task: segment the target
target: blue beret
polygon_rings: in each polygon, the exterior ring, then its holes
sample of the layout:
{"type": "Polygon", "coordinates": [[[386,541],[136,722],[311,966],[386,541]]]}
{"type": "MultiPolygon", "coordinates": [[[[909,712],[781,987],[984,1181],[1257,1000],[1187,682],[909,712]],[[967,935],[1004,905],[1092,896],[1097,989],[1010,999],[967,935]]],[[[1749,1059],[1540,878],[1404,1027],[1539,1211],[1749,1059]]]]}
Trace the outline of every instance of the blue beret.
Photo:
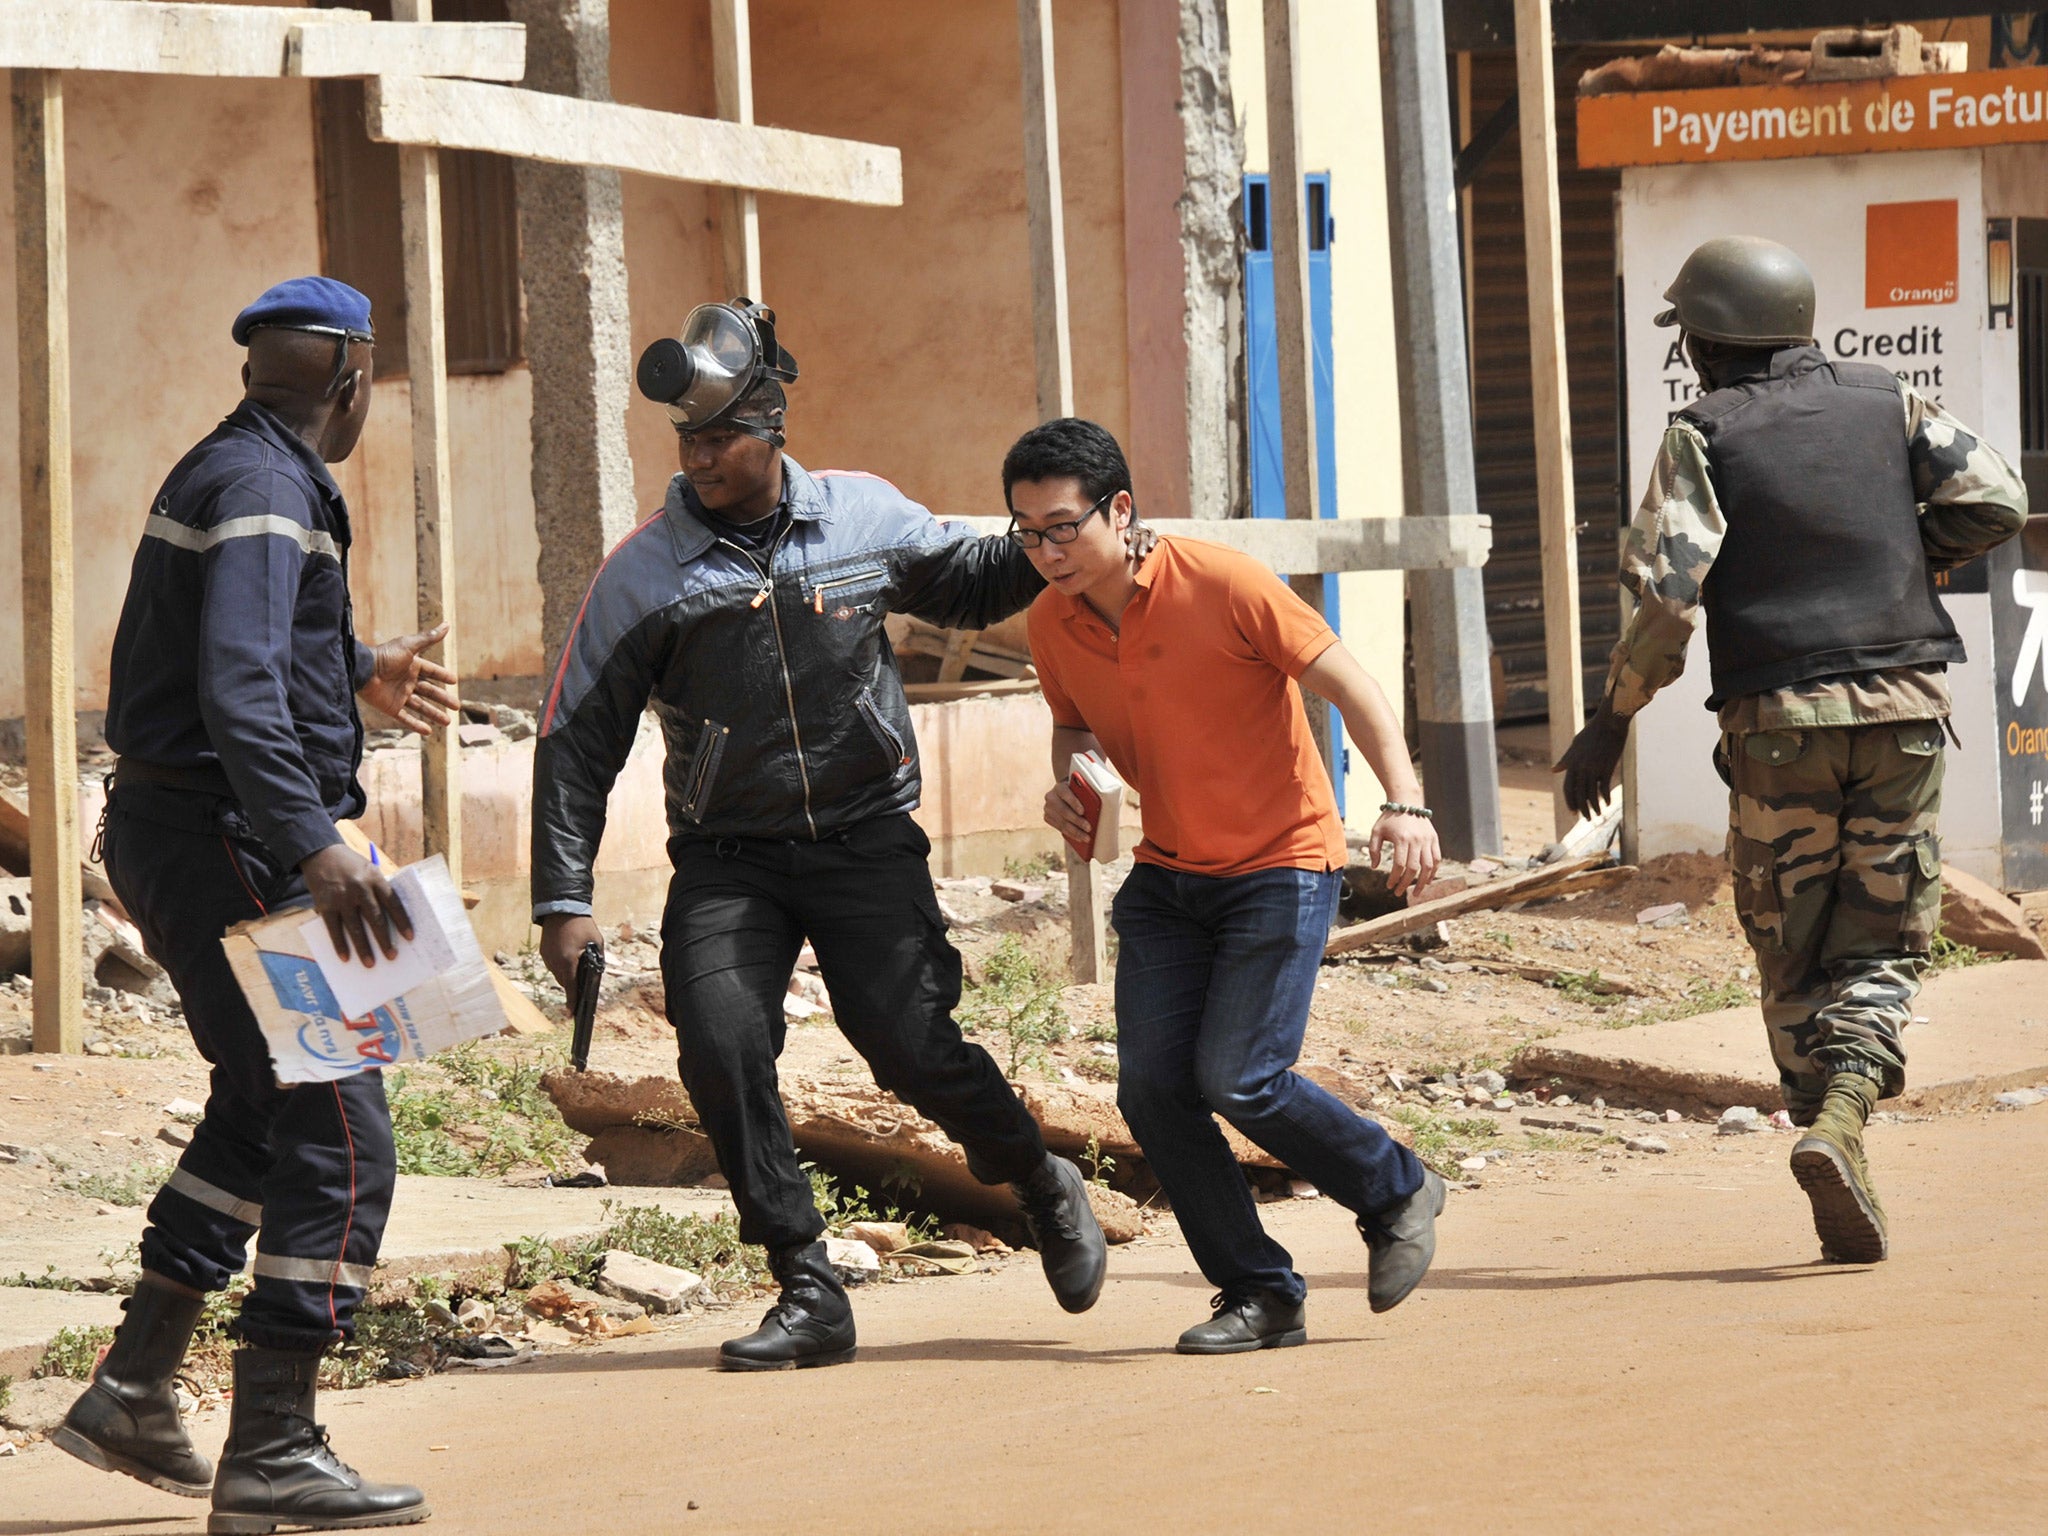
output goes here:
{"type": "Polygon", "coordinates": [[[293,278],[273,286],[240,313],[232,326],[232,338],[238,345],[247,346],[251,332],[260,327],[303,329],[311,328],[372,334],[370,300],[348,284],[321,275],[293,278]]]}

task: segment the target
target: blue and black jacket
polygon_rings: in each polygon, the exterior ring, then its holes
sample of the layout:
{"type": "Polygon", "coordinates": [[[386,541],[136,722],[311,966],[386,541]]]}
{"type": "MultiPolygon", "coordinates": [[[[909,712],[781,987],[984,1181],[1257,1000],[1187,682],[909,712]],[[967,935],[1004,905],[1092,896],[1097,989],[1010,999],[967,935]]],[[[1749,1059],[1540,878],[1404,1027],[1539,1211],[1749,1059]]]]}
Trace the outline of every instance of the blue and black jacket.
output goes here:
{"type": "Polygon", "coordinates": [[[196,786],[213,780],[236,801],[273,857],[288,869],[340,838],[334,822],[362,814],[366,802],[357,778],[364,736],[354,693],[370,677],[371,655],[354,636],[348,588],[349,518],[342,494],[319,456],[269,410],[246,400],[170,472],[145,522],[114,644],[105,731],[107,742],[138,775],[152,768],[186,776],[196,786]]]}
{"type": "Polygon", "coordinates": [[[532,884],[535,917],[591,911],[592,868],[605,825],[606,801],[650,700],[664,733],[666,818],[672,835],[820,840],[870,817],[910,811],[921,797],[918,757],[902,683],[882,621],[897,610],[948,628],[983,628],[1026,607],[1044,585],[1022,552],[1001,536],[977,538],[960,525],[943,523],[884,480],[852,471],[809,472],[784,458],[787,529],[764,551],[752,552],[708,523],[685,476],[672,479],[664,508],[614,548],[591,584],[543,704],[533,795],[532,884]]]}

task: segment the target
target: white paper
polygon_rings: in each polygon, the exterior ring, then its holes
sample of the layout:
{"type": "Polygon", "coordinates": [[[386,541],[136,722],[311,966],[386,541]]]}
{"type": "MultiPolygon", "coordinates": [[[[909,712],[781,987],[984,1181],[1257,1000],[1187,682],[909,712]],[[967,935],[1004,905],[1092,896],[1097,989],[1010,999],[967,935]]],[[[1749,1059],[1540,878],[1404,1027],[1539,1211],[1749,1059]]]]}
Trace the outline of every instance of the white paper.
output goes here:
{"type": "Polygon", "coordinates": [[[415,936],[410,941],[392,929],[398,949],[397,959],[387,958],[378,947],[375,966],[364,966],[359,959],[335,951],[325,918],[316,918],[302,925],[300,929],[345,1018],[361,1018],[454,967],[456,955],[438,915],[426,882],[435,879],[453,889],[444,861],[432,861],[403,868],[390,882],[413,927],[415,936]]]}

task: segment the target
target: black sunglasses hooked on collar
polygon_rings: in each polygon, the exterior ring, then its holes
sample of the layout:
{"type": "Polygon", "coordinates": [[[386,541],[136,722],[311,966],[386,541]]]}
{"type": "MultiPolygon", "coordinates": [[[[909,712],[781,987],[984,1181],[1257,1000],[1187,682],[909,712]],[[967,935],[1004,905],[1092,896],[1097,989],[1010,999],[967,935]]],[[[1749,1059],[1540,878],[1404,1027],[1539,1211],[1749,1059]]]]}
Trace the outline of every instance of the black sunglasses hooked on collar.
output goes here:
{"type": "Polygon", "coordinates": [[[1022,549],[1035,548],[1045,542],[1061,545],[1069,544],[1079,537],[1082,527],[1100,511],[1107,519],[1109,515],[1104,506],[1118,493],[1113,490],[1100,497],[1079,519],[1052,524],[1038,530],[1027,529],[1015,526],[1016,512],[1011,511],[1012,527],[1006,531],[1006,537],[1022,549]]]}

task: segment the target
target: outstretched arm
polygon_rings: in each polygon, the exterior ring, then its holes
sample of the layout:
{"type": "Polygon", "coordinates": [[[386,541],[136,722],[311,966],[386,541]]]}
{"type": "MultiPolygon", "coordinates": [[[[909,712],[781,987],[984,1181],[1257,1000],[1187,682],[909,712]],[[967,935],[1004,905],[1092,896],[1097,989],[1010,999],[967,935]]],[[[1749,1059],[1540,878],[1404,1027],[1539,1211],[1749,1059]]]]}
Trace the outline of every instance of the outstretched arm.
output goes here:
{"type": "MultiPolygon", "coordinates": [[[[1337,707],[1350,737],[1361,749],[1390,803],[1420,807],[1423,803],[1422,787],[1414,772],[1401,726],[1381,687],[1340,642],[1334,640],[1299,676],[1299,685],[1337,707]]],[[[1383,848],[1390,852],[1389,888],[1396,896],[1432,880],[1441,861],[1439,838],[1431,819],[1406,812],[1384,811],[1373,825],[1368,844],[1368,856],[1376,868],[1383,848]]]]}

